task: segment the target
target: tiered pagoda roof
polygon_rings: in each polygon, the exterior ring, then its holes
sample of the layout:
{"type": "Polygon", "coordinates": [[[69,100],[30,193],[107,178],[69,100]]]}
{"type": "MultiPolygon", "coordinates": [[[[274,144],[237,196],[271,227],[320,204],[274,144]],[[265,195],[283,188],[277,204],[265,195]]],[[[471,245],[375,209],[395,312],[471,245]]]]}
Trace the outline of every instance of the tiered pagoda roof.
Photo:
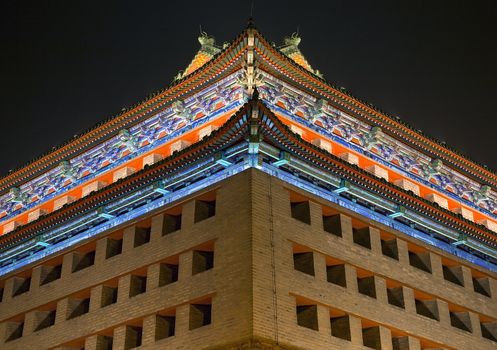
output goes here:
{"type": "Polygon", "coordinates": [[[191,189],[209,185],[249,167],[255,167],[300,186],[381,223],[427,241],[447,251],[497,272],[497,175],[489,170],[330,84],[314,71],[298,48],[300,39],[296,34],[286,39],[280,48],[269,43],[251,24],[238,37],[222,48],[216,45],[214,39],[203,33],[200,37],[201,48],[184,73],[180,74],[172,85],[0,179],[0,274],[6,274],[14,269],[180,198],[191,189]]]}

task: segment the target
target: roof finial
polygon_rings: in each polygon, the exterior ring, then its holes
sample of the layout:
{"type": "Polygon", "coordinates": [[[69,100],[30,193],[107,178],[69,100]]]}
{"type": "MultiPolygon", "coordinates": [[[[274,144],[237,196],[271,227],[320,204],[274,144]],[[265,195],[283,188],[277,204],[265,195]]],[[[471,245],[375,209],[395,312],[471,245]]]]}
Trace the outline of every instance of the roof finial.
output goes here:
{"type": "Polygon", "coordinates": [[[254,28],[254,21],[253,16],[255,4],[255,0],[253,0],[251,1],[250,16],[247,23],[247,28],[254,28]]]}

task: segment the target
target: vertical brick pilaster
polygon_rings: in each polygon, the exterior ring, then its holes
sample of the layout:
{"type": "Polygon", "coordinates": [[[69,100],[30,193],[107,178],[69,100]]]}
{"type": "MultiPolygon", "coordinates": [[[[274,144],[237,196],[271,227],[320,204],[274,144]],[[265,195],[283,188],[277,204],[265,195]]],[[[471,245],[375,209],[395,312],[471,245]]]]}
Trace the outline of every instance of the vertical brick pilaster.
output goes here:
{"type": "Polygon", "coordinates": [[[404,266],[409,266],[409,256],[407,242],[403,240],[399,239],[397,239],[398,255],[399,259],[399,263],[403,265],[404,266]]]}
{"type": "Polygon", "coordinates": [[[441,258],[439,255],[432,252],[429,252],[429,254],[431,266],[432,275],[436,278],[442,280],[444,279],[443,275],[443,271],[441,258]]]}
{"type": "Polygon", "coordinates": [[[440,323],[444,325],[449,326],[451,325],[449,310],[447,302],[443,301],[444,300],[436,299],[439,317],[439,319],[440,323]]]}
{"type": "Polygon", "coordinates": [[[325,338],[329,337],[331,333],[330,314],[328,307],[318,304],[317,307],[317,314],[319,331],[322,335],[325,338]]]}
{"type": "Polygon", "coordinates": [[[126,325],[122,325],[120,326],[115,328],[113,334],[113,345],[112,349],[115,350],[124,350],[125,348],[126,334],[126,330],[127,326],[126,325]]]}
{"type": "Polygon", "coordinates": [[[106,237],[97,241],[96,245],[95,258],[95,265],[97,265],[101,266],[101,264],[105,262],[106,258],[107,244],[108,238],[106,237]]]}
{"type": "Polygon", "coordinates": [[[101,308],[102,301],[103,285],[97,285],[91,289],[90,295],[90,299],[89,312],[92,312],[97,310],[101,308]]]}
{"type": "Polygon", "coordinates": [[[186,279],[192,276],[192,269],[193,251],[190,250],[179,255],[179,263],[178,280],[181,281],[186,279]]]}
{"type": "Polygon", "coordinates": [[[309,201],[309,205],[310,213],[311,224],[314,229],[315,232],[319,232],[323,230],[322,223],[322,208],[320,204],[312,201],[309,201]]]}
{"type": "Polygon", "coordinates": [[[153,242],[158,242],[162,238],[164,219],[164,213],[162,213],[158,215],[153,216],[151,220],[151,233],[150,240],[153,244],[153,242]]]}
{"type": "Polygon", "coordinates": [[[375,290],[376,294],[376,299],[380,302],[384,304],[388,304],[386,281],[385,279],[376,275],[374,277],[375,290]]]}
{"type": "Polygon", "coordinates": [[[24,324],[23,336],[27,336],[33,333],[38,325],[40,312],[35,310],[36,311],[31,311],[27,313],[26,312],[24,324]]]}
{"type": "Polygon", "coordinates": [[[178,337],[179,337],[188,333],[189,331],[189,309],[190,305],[188,304],[183,304],[185,305],[181,305],[176,308],[176,323],[175,332],[178,337]]]}
{"type": "Polygon", "coordinates": [[[373,227],[369,227],[369,231],[371,244],[371,250],[376,254],[382,255],[380,232],[378,228],[373,227]]]}
{"type": "Polygon", "coordinates": [[[57,302],[57,308],[56,313],[55,324],[59,324],[65,322],[67,319],[70,305],[70,301],[69,298],[65,298],[60,300],[57,302]]]}
{"type": "Polygon", "coordinates": [[[360,319],[354,316],[350,315],[349,318],[350,327],[351,339],[351,343],[357,347],[362,348],[363,344],[362,329],[362,324],[360,319]]]}
{"type": "Polygon", "coordinates": [[[351,265],[347,264],[344,264],[347,289],[352,292],[358,292],[357,277],[357,272],[355,267],[351,265]]]}
{"type": "Polygon", "coordinates": [[[123,239],[122,253],[125,254],[129,252],[134,249],[134,243],[136,227],[134,225],[125,229],[124,228],[123,239]]]}
{"type": "Polygon", "coordinates": [[[409,336],[405,336],[401,337],[396,337],[393,341],[396,345],[398,350],[421,350],[421,345],[419,339],[409,336]]]}
{"type": "Polygon", "coordinates": [[[326,260],[324,255],[318,252],[314,251],[313,254],[313,259],[315,275],[316,280],[319,281],[326,282],[327,280],[326,260]]]}
{"type": "Polygon", "coordinates": [[[131,281],[131,275],[129,274],[119,278],[118,285],[118,290],[117,303],[119,303],[125,301],[130,298],[129,297],[131,281]]]}
{"type": "Polygon", "coordinates": [[[61,278],[64,279],[69,277],[72,273],[74,257],[75,253],[74,252],[70,252],[70,253],[64,255],[61,273],[61,278]]]}
{"type": "Polygon", "coordinates": [[[156,324],[157,316],[154,314],[148,316],[144,318],[143,323],[143,327],[142,344],[143,346],[152,345],[155,343],[155,338],[156,324]]]}
{"type": "Polygon", "coordinates": [[[146,290],[149,291],[151,290],[159,287],[160,271],[160,263],[156,263],[149,266],[148,265],[147,272],[147,283],[146,290]]]}
{"type": "Polygon", "coordinates": [[[474,289],[472,275],[471,269],[466,266],[461,266],[463,281],[464,288],[465,288],[471,292],[473,292],[474,289]]]}
{"type": "Polygon", "coordinates": [[[47,267],[40,265],[42,266],[37,266],[33,268],[31,278],[30,291],[37,293],[40,287],[40,285],[42,281],[42,279],[46,273],[47,269],[47,267]]]}
{"type": "Polygon", "coordinates": [[[187,230],[191,228],[192,225],[193,227],[194,222],[195,206],[195,202],[196,201],[192,200],[190,201],[185,203],[182,207],[182,212],[181,225],[182,229],[187,230]]]}
{"type": "Polygon", "coordinates": [[[416,309],[414,293],[413,289],[410,288],[405,286],[402,286],[404,302],[404,304],[406,312],[413,314],[416,314],[416,309]]]}
{"type": "Polygon", "coordinates": [[[343,214],[339,214],[340,216],[340,221],[342,237],[347,243],[352,244],[353,244],[352,222],[352,221],[350,217],[343,214]]]}
{"type": "Polygon", "coordinates": [[[468,312],[471,326],[472,332],[474,336],[482,338],[482,335],[480,320],[479,315],[473,312],[468,312]]]}
{"type": "Polygon", "coordinates": [[[380,349],[383,350],[393,350],[392,339],[391,331],[387,328],[382,326],[379,326],[380,343],[381,345],[380,349]]]}

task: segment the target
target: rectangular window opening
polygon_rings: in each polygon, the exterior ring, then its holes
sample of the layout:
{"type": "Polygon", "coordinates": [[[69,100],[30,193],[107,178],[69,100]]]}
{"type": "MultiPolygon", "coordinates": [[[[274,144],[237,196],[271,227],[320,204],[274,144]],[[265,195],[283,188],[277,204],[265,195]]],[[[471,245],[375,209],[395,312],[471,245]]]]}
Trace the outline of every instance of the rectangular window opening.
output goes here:
{"type": "Polygon", "coordinates": [[[439,320],[439,316],[437,303],[436,300],[425,300],[415,299],[415,303],[417,315],[418,314],[435,320],[439,320]]]}
{"type": "Polygon", "coordinates": [[[189,321],[189,329],[191,330],[205,326],[211,324],[211,317],[212,307],[211,303],[199,304],[190,304],[189,321]]]}
{"type": "Polygon", "coordinates": [[[297,321],[298,325],[307,328],[318,331],[317,305],[297,305],[296,309],[297,315],[297,321]]]}
{"type": "Polygon", "coordinates": [[[175,331],[176,317],[174,316],[167,316],[157,315],[156,318],[156,322],[155,339],[158,340],[164,339],[175,335],[175,331]]]}
{"type": "Polygon", "coordinates": [[[69,300],[69,307],[67,320],[72,319],[85,314],[89,312],[89,310],[90,298],[84,298],[86,299],[76,300],[69,300]]]}
{"type": "Polygon", "coordinates": [[[91,251],[84,254],[78,253],[74,254],[73,268],[72,271],[73,273],[87,268],[93,265],[94,265],[95,259],[95,251],[91,251]]]}
{"type": "Polygon", "coordinates": [[[450,317],[450,321],[452,326],[467,332],[472,332],[471,326],[471,322],[470,317],[468,312],[457,312],[449,311],[450,317]]]}
{"type": "Polygon", "coordinates": [[[194,252],[193,250],[192,267],[192,275],[193,275],[212,269],[214,265],[214,252],[212,251],[207,251],[195,250],[194,252]]]}
{"type": "Polygon", "coordinates": [[[145,276],[131,275],[130,282],[130,286],[129,297],[133,297],[146,292],[146,287],[147,277],[145,276]]]}
{"type": "Polygon", "coordinates": [[[142,345],[142,338],[143,328],[138,326],[126,326],[125,339],[124,349],[127,350],[138,347],[142,345]]]}
{"type": "Polygon", "coordinates": [[[331,332],[332,336],[342,339],[350,341],[351,340],[350,319],[348,315],[344,315],[346,316],[331,317],[330,319],[331,327],[331,332]]]}
{"type": "Polygon", "coordinates": [[[374,327],[362,328],[363,341],[363,345],[370,348],[374,349],[381,350],[381,342],[380,331],[379,326],[372,326],[374,327]]]}
{"type": "Polygon", "coordinates": [[[116,287],[107,286],[103,286],[102,289],[101,307],[103,307],[114,304],[117,302],[118,288],[116,287]]]}
{"type": "Polygon", "coordinates": [[[97,341],[96,350],[112,350],[113,344],[113,338],[112,336],[98,335],[97,337],[97,341]]]}
{"type": "Polygon", "coordinates": [[[480,323],[481,327],[482,337],[497,342],[497,322],[482,322],[480,323]]]}
{"type": "Polygon", "coordinates": [[[159,286],[163,286],[176,282],[178,279],[178,264],[170,264],[162,263],[161,265],[160,263],[159,282],[159,286]]]}
{"type": "Polygon", "coordinates": [[[416,268],[426,272],[430,273],[432,272],[431,263],[429,252],[419,252],[409,251],[409,261],[410,265],[416,268]]]}
{"type": "Polygon", "coordinates": [[[443,271],[443,275],[444,279],[457,285],[462,286],[464,285],[463,280],[463,274],[461,266],[450,266],[442,265],[443,271]]]}
{"type": "Polygon", "coordinates": [[[477,278],[473,277],[473,284],[474,290],[477,294],[478,293],[487,297],[491,297],[492,296],[490,290],[490,282],[488,277],[477,278]]]}
{"type": "Polygon", "coordinates": [[[177,231],[181,229],[181,225],[182,215],[180,214],[176,215],[164,214],[162,235],[164,236],[177,231]]]}
{"type": "Polygon", "coordinates": [[[389,257],[396,260],[399,260],[398,252],[397,239],[392,239],[386,240],[382,239],[381,242],[382,254],[385,256],[389,257]]]}
{"type": "Polygon", "coordinates": [[[151,230],[151,226],[147,227],[136,227],[135,229],[134,246],[135,248],[143,245],[149,242],[150,242],[151,230]]]}
{"type": "Polygon", "coordinates": [[[290,203],[291,207],[291,217],[304,223],[309,224],[311,223],[309,201],[303,201],[301,202],[292,202],[290,203]]]}
{"type": "Polygon", "coordinates": [[[202,221],[211,217],[215,216],[216,208],[216,201],[214,200],[206,201],[208,200],[195,200],[195,207],[194,222],[196,223],[202,221]]]}
{"type": "Polygon", "coordinates": [[[393,305],[401,308],[405,308],[404,298],[403,289],[402,287],[398,287],[394,288],[387,288],[387,292],[388,304],[393,305]]]}
{"type": "Polygon", "coordinates": [[[60,263],[59,265],[53,266],[43,266],[42,268],[42,272],[41,281],[40,285],[44,285],[59,279],[61,278],[62,266],[60,263]]]}
{"type": "Polygon", "coordinates": [[[36,317],[38,321],[38,325],[35,327],[35,331],[38,331],[49,327],[53,325],[54,325],[55,321],[56,314],[56,310],[52,310],[48,311],[38,311],[36,317]]]}
{"type": "Polygon", "coordinates": [[[323,215],[323,227],[324,231],[339,237],[342,237],[342,231],[341,218],[339,214],[335,214],[337,215],[333,215],[327,216],[323,215]]]}
{"type": "Polygon", "coordinates": [[[295,270],[302,272],[309,275],[313,276],[315,275],[314,266],[313,256],[313,252],[305,252],[299,253],[301,252],[297,253],[293,253],[294,267],[295,270]]]}
{"type": "Polygon", "coordinates": [[[344,264],[340,264],[338,265],[333,265],[327,266],[327,281],[334,284],[341,286],[345,288],[347,287],[346,278],[346,273],[345,269],[346,269],[344,264]]]}
{"type": "Polygon", "coordinates": [[[353,239],[354,243],[368,249],[371,249],[371,240],[370,231],[369,227],[365,227],[363,228],[353,228],[353,239]]]}
{"type": "Polygon", "coordinates": [[[12,296],[15,297],[28,292],[30,290],[31,278],[32,277],[23,278],[17,277],[15,281],[14,282],[14,291],[12,296]]]}
{"type": "Polygon", "coordinates": [[[6,342],[8,342],[21,338],[23,333],[24,327],[24,321],[20,321],[22,322],[8,322],[7,324],[7,328],[6,332],[7,334],[6,338],[6,342]]]}
{"type": "Polygon", "coordinates": [[[376,295],[375,280],[374,276],[366,276],[368,277],[358,278],[360,277],[357,278],[358,290],[361,294],[368,296],[372,298],[376,298],[376,295]]]}
{"type": "Polygon", "coordinates": [[[106,255],[106,259],[116,256],[122,253],[123,239],[113,239],[109,238],[107,240],[106,255]]]}

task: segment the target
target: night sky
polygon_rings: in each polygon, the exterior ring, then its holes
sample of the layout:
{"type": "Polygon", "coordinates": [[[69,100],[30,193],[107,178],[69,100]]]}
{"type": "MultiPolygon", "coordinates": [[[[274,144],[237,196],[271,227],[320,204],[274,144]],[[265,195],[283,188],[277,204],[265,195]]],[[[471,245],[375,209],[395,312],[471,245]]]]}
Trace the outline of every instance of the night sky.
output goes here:
{"type": "MultiPolygon", "coordinates": [[[[245,26],[250,13],[251,1],[100,1],[9,1],[0,2],[0,176],[24,164],[98,122],[143,99],[146,95],[169,85],[174,75],[187,66],[199,47],[197,39],[200,25],[220,43],[232,40],[245,26]]],[[[397,116],[411,125],[461,151],[472,159],[497,170],[497,1],[338,1],[269,1],[255,0],[254,15],[256,27],[270,40],[280,44],[283,38],[299,29],[302,39],[300,48],[313,67],[319,69],[328,81],[345,88],[354,95],[374,104],[390,114],[397,116]]]]}

